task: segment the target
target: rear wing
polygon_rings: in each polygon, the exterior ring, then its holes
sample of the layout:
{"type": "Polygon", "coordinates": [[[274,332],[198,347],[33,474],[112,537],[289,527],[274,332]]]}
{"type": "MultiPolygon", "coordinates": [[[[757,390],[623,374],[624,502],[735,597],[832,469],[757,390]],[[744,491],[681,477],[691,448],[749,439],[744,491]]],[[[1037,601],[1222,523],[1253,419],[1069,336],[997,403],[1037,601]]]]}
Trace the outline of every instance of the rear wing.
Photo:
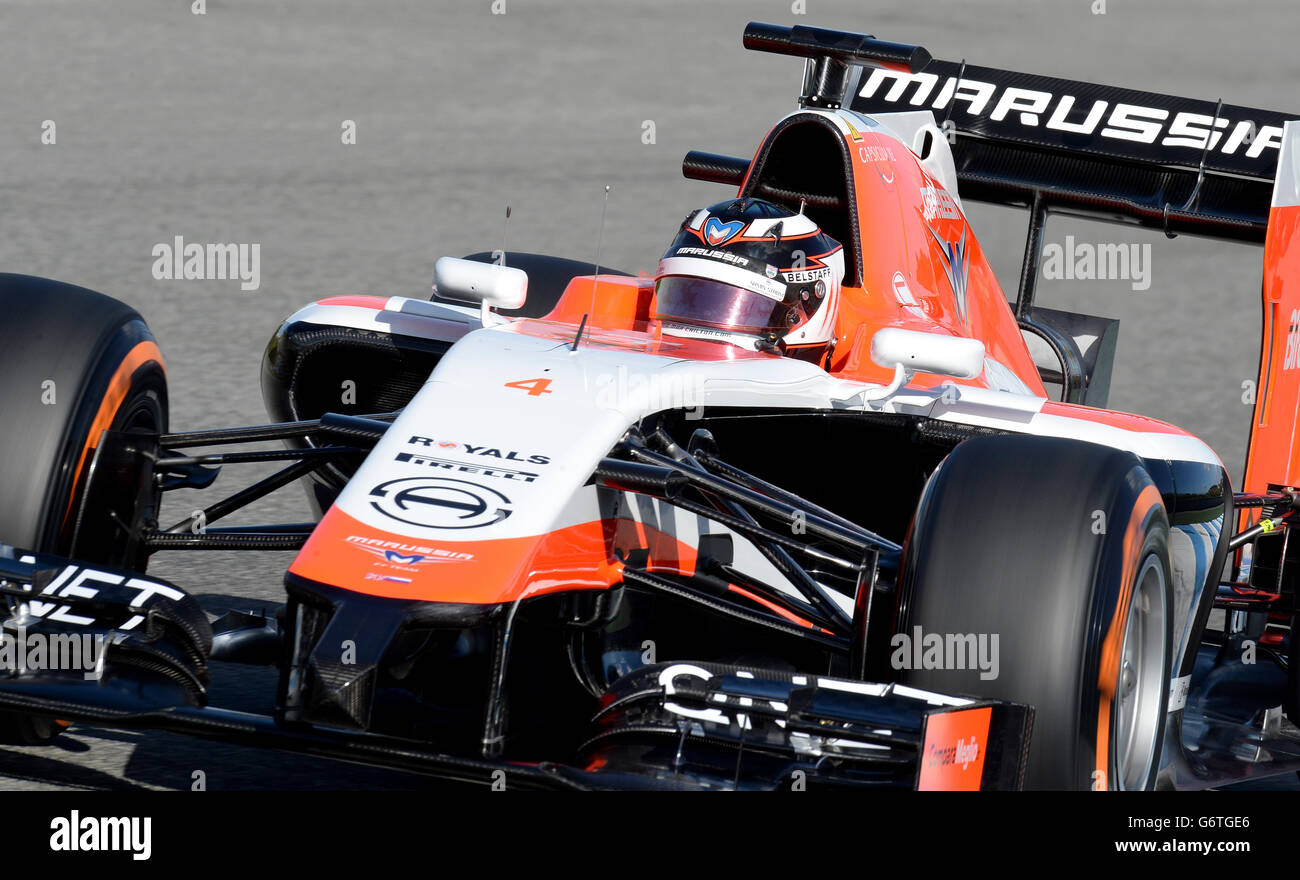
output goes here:
{"type": "MultiPolygon", "coordinates": [[[[1029,209],[1030,219],[1014,311],[1023,331],[1040,339],[1061,364],[1064,398],[1103,407],[1107,390],[1095,380],[1108,371],[1106,351],[1081,351],[1083,339],[1113,338],[1113,322],[1074,315],[1091,323],[1079,336],[1033,305],[1047,214],[1058,213],[1161,230],[1171,237],[1186,234],[1264,245],[1263,344],[1245,482],[1246,491],[1263,492],[1268,484],[1300,485],[1300,437],[1296,417],[1300,402],[1300,122],[1300,115],[1021,73],[934,59],[922,47],[879,41],[868,35],[751,22],[744,31],[745,48],[806,58],[800,107],[837,109],[842,106],[869,115],[929,109],[950,141],[961,199],[1029,209]]],[[[682,162],[685,177],[740,186],[750,166],[747,159],[691,151],[682,162]]]]}
{"type": "Polygon", "coordinates": [[[1160,229],[1169,234],[1186,233],[1262,244],[1266,235],[1272,188],[1286,121],[1300,117],[1270,111],[935,60],[918,73],[858,68],[847,95],[849,108],[867,115],[929,108],[950,139],[963,199],[1031,208],[1039,200],[1048,210],[1160,229]]]}
{"type": "MultiPolygon", "coordinates": [[[[800,107],[845,107],[868,115],[930,109],[950,141],[962,198],[1135,224],[1162,230],[1256,243],[1265,241],[1272,190],[1286,122],[1300,115],[1007,71],[934,59],[921,47],[879,41],[870,36],[808,27],[788,27],[751,22],[743,33],[746,48],[807,58],[800,107]]],[[[691,151],[682,166],[687,177],[739,185],[749,164],[746,160],[691,151]]]]}

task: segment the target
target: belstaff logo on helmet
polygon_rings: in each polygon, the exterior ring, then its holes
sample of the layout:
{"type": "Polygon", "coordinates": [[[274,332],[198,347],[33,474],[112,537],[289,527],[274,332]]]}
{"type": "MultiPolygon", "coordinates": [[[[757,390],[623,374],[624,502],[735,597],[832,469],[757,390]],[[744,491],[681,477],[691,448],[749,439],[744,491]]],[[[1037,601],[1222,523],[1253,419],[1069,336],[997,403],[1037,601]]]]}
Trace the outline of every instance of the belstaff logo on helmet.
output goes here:
{"type": "Polygon", "coordinates": [[[725,201],[689,214],[659,264],[656,280],[656,313],[665,334],[706,339],[823,362],[832,347],[844,269],[843,247],[803,214],[761,199],[745,198],[725,201]]]}

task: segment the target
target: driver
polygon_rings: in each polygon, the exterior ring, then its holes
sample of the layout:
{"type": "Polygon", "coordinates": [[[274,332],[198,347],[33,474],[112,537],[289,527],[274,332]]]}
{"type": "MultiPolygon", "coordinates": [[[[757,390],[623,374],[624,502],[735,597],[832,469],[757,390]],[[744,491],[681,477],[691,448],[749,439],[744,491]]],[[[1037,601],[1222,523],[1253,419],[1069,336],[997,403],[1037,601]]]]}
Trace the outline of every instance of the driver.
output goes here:
{"type": "Polygon", "coordinates": [[[689,214],[659,264],[655,288],[656,315],[666,335],[698,338],[789,355],[820,363],[826,360],[832,349],[844,267],[842,246],[822,231],[809,217],[768,201],[752,198],[728,200],[689,214]]]}

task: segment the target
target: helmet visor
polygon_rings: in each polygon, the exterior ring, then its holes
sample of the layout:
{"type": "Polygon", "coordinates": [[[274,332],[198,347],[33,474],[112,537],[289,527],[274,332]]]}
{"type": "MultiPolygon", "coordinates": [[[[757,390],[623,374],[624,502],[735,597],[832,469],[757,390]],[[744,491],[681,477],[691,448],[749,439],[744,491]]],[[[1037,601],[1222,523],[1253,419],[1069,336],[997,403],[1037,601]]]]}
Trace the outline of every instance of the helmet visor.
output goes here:
{"type": "Polygon", "coordinates": [[[788,330],[785,320],[790,308],[785,303],[743,288],[708,279],[685,276],[667,276],[659,279],[656,285],[656,319],[753,335],[788,330]]]}

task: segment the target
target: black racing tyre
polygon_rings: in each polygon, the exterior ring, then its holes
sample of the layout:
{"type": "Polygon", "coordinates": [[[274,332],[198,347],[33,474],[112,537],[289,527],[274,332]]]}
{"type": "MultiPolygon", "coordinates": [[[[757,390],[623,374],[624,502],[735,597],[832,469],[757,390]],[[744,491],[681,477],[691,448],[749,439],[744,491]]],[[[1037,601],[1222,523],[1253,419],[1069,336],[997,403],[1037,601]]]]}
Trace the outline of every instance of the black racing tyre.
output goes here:
{"type": "Polygon", "coordinates": [[[898,681],[930,690],[1026,703],[1036,710],[1024,787],[1037,790],[1148,789],[1155,787],[1166,720],[1172,651],[1172,601],[1167,516],[1161,497],[1139,458],[1130,453],[1071,439],[1002,435],[966,440],[946,458],[925,487],[906,542],[890,661],[898,681]],[[954,650],[943,654],[937,668],[914,669],[917,654],[904,655],[893,649],[935,636],[969,646],[983,635],[997,664],[972,662],[954,650]]]}
{"type": "MultiPolygon", "coordinates": [[[[158,433],[167,431],[167,391],[162,357],[149,330],[137,312],[122,303],[85,288],[28,276],[0,273],[0,415],[0,542],[36,552],[72,555],[74,531],[78,531],[77,560],[143,571],[146,555],[107,510],[131,509],[137,501],[134,480],[124,480],[125,499],[113,491],[97,493],[105,508],[88,509],[82,503],[100,435],[105,430],[158,433]]],[[[4,715],[0,717],[0,737],[8,741],[46,742],[62,729],[54,722],[35,717],[4,715]]]]}
{"type": "MultiPolygon", "coordinates": [[[[528,253],[506,251],[505,256],[505,265],[523,270],[528,276],[528,288],[526,301],[521,308],[512,310],[498,309],[501,314],[516,317],[541,317],[553,310],[572,278],[592,274],[595,270],[592,262],[528,253]]],[[[479,252],[465,257],[465,259],[491,263],[501,252],[479,252]]],[[[602,266],[599,271],[603,275],[628,275],[629,273],[602,266]]]]}

